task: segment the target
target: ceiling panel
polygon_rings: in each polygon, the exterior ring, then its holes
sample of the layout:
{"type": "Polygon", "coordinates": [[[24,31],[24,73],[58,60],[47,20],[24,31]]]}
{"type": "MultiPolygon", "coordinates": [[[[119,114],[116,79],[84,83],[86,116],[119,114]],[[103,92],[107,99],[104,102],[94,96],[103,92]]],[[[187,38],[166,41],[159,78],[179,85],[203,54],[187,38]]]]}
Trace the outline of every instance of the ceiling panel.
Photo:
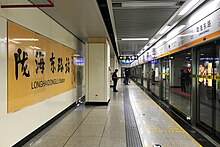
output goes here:
{"type": "MultiPolygon", "coordinates": [[[[43,11],[55,20],[80,39],[86,42],[89,37],[107,37],[108,35],[97,4],[95,0],[52,0],[56,6],[52,8],[41,8],[43,11]]],[[[38,4],[44,2],[45,4],[46,0],[28,0],[33,3],[38,4]]]]}
{"type": "Polygon", "coordinates": [[[183,3],[185,1],[171,0],[160,0],[150,1],[144,0],[146,1],[124,0],[113,0],[113,11],[115,20],[116,32],[118,41],[119,53],[119,54],[123,55],[130,54],[137,54],[144,46],[148,41],[121,41],[121,38],[152,38],[159,30],[170,18],[178,9],[183,3]],[[123,6],[123,4],[131,4],[135,6],[123,6]],[[162,3],[169,4],[169,6],[165,6],[161,5],[162,3]],[[135,5],[138,4],[138,6],[135,5]]]}
{"type": "MultiPolygon", "coordinates": [[[[112,22],[113,28],[116,27],[116,32],[119,55],[128,55],[137,54],[144,46],[148,41],[121,41],[121,38],[152,38],[158,31],[171,17],[179,8],[183,4],[185,0],[179,1],[181,0],[124,0],[110,0],[113,5],[113,9],[109,12],[113,11],[114,19],[112,22]]],[[[52,0],[55,4],[55,8],[42,8],[42,10],[66,28],[80,39],[86,42],[88,37],[101,37],[108,36],[104,22],[99,10],[96,0],[64,0],[66,1],[58,0],[52,0]]],[[[46,0],[29,0],[34,3],[39,3],[46,0]]]]}
{"type": "MultiPolygon", "coordinates": [[[[127,1],[134,2],[138,2],[136,1],[140,2],[142,1],[147,2],[145,1],[152,2],[179,2],[180,0],[112,0],[112,2],[129,2],[127,1]]],[[[181,0],[183,1],[184,1],[186,0],[181,0]]]]}

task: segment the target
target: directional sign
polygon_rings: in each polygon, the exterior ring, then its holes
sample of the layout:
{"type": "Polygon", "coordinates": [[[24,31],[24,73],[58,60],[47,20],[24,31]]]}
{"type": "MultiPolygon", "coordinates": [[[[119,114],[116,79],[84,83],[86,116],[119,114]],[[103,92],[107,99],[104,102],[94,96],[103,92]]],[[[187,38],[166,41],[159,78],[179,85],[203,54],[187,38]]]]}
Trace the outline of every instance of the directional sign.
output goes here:
{"type": "Polygon", "coordinates": [[[119,60],[137,60],[138,58],[138,56],[119,56],[119,60]]]}

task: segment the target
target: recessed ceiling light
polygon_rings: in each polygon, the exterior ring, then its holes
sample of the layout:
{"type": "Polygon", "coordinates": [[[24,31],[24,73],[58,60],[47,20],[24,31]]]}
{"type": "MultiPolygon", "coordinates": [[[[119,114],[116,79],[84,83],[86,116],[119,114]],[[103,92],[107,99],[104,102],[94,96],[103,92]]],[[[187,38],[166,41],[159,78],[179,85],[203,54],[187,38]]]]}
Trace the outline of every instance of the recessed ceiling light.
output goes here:
{"type": "Polygon", "coordinates": [[[149,46],[147,45],[145,45],[144,47],[145,51],[149,46]]]}
{"type": "Polygon", "coordinates": [[[179,31],[184,28],[186,27],[186,25],[182,25],[178,27],[178,31],[179,31]]]}
{"type": "Polygon", "coordinates": [[[165,27],[161,30],[159,34],[162,34],[166,32],[170,27],[171,26],[167,26],[165,27]]]}
{"type": "Polygon", "coordinates": [[[129,1],[131,2],[127,1],[129,2],[122,2],[122,7],[156,7],[161,6],[159,7],[164,6],[176,6],[176,2],[151,2],[143,1],[137,2],[129,1]]]}
{"type": "Polygon", "coordinates": [[[135,40],[140,41],[149,40],[149,38],[123,38],[120,40],[127,41],[135,40]]]}
{"type": "Polygon", "coordinates": [[[149,44],[150,42],[150,44],[155,42],[156,41],[155,37],[154,39],[150,40],[149,44]]]}
{"type": "Polygon", "coordinates": [[[191,2],[190,2],[183,8],[179,14],[179,15],[183,15],[189,10],[198,2],[200,1],[198,0],[191,0],[191,2]]]}

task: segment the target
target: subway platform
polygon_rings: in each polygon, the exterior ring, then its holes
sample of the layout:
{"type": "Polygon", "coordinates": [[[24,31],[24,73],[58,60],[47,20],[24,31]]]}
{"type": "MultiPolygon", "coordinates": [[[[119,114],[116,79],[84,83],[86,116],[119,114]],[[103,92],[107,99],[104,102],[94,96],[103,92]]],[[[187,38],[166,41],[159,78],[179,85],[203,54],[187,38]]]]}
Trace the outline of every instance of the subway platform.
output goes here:
{"type": "MultiPolygon", "coordinates": [[[[44,130],[26,143],[23,147],[127,147],[161,147],[185,147],[216,146],[204,138],[200,139],[194,138],[173,119],[139,87],[135,83],[131,82],[127,87],[119,82],[117,94],[111,91],[111,99],[108,106],[89,106],[81,105],[75,108],[73,108],[66,113],[44,130]]],[[[194,137],[198,136],[200,135],[195,134],[194,137]]]]}

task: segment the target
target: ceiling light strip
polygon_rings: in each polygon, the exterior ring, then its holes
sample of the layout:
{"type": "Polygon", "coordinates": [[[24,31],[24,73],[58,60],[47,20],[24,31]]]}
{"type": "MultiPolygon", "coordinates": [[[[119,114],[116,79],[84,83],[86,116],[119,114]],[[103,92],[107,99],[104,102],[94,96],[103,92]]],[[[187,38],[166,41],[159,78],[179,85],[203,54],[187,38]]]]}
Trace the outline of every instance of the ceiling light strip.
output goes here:
{"type": "Polygon", "coordinates": [[[150,7],[165,6],[163,7],[168,6],[176,6],[176,2],[149,2],[142,1],[138,2],[122,2],[122,7],[150,7]]]}
{"type": "Polygon", "coordinates": [[[149,38],[123,38],[120,40],[127,41],[133,41],[131,40],[136,41],[140,41],[149,40],[149,38]]]}

